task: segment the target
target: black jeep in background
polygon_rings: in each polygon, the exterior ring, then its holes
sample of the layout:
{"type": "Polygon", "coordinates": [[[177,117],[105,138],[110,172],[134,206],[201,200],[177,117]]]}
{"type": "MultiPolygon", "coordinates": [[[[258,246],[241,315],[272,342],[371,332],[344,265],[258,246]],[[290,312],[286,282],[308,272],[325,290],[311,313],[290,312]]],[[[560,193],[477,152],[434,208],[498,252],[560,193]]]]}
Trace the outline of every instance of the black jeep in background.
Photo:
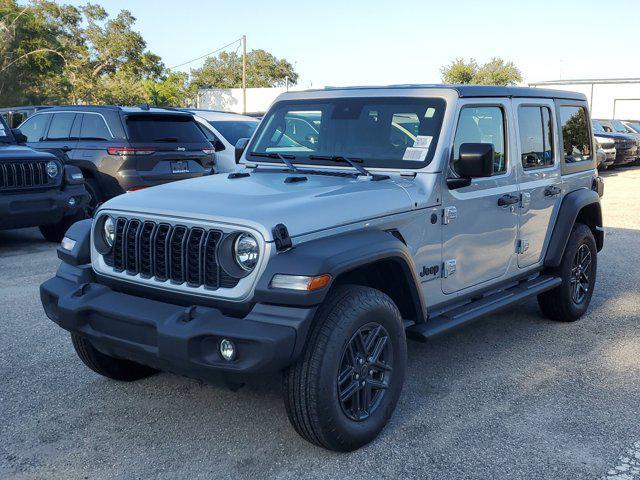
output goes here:
{"type": "Polygon", "coordinates": [[[18,132],[13,132],[0,116],[0,230],[37,226],[47,240],[59,242],[70,225],[76,221],[85,217],[85,211],[89,202],[89,196],[84,187],[84,179],[80,170],[76,167],[63,164],[54,154],[36,151],[26,146],[18,145],[18,142],[24,140],[18,132]]]}
{"type": "Polygon", "coordinates": [[[91,196],[91,210],[99,203],[125,192],[169,182],[213,173],[215,158],[214,149],[190,113],[167,109],[146,107],[92,106],[77,106],[41,107],[20,125],[20,132],[27,137],[27,145],[38,150],[52,152],[70,164],[80,168],[86,180],[86,187],[91,196]]]}

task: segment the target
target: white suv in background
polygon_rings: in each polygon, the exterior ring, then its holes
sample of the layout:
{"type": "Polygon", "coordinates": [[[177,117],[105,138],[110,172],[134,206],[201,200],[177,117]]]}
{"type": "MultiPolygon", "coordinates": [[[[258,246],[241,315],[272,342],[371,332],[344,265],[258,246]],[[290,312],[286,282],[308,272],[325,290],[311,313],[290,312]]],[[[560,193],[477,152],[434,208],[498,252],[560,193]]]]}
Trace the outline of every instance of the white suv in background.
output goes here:
{"type": "Polygon", "coordinates": [[[202,109],[183,109],[194,115],[196,120],[205,127],[205,134],[212,135],[209,139],[214,146],[216,151],[216,173],[221,173],[233,171],[236,167],[235,150],[235,145],[239,138],[251,138],[260,121],[252,117],[238,114],[202,109]]]}

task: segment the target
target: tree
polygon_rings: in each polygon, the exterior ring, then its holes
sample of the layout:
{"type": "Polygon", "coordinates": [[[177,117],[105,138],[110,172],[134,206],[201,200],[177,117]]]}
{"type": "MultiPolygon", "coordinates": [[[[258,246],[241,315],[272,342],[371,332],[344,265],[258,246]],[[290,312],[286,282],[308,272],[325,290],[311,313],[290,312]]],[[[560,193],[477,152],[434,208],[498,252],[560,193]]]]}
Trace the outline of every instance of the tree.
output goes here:
{"type": "Polygon", "coordinates": [[[477,63],[472,57],[468,62],[461,58],[456,59],[450,64],[441,68],[442,79],[443,83],[456,84],[502,85],[514,85],[522,81],[521,73],[513,62],[505,62],[502,58],[494,57],[488,62],[480,66],[477,63]]]}
{"type": "MultiPolygon", "coordinates": [[[[234,52],[223,52],[216,56],[207,58],[202,68],[191,71],[192,79],[192,88],[238,88],[242,86],[242,57],[234,52]]],[[[285,85],[287,77],[290,84],[296,84],[298,77],[292,64],[284,59],[279,59],[264,50],[253,50],[247,53],[247,87],[272,87],[285,85]]]]}

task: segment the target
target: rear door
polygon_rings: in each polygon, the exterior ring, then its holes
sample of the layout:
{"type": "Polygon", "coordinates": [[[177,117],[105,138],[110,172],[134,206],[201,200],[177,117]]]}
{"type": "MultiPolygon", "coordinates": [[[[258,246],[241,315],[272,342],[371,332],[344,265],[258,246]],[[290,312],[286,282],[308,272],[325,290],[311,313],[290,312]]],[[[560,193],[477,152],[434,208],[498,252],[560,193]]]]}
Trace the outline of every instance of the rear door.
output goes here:
{"type": "Polygon", "coordinates": [[[542,254],[550,237],[551,229],[560,204],[562,185],[560,166],[560,160],[556,113],[553,100],[537,98],[533,99],[513,99],[513,105],[518,134],[517,139],[518,150],[517,155],[517,168],[519,172],[519,183],[521,199],[518,219],[519,229],[516,247],[519,268],[525,268],[542,261],[542,254]]]}
{"type": "Polygon", "coordinates": [[[214,163],[213,147],[197,124],[194,118],[190,115],[148,113],[136,114],[127,114],[125,118],[125,125],[130,146],[139,153],[135,155],[135,167],[138,173],[145,182],[161,183],[210,173],[214,163]]]}

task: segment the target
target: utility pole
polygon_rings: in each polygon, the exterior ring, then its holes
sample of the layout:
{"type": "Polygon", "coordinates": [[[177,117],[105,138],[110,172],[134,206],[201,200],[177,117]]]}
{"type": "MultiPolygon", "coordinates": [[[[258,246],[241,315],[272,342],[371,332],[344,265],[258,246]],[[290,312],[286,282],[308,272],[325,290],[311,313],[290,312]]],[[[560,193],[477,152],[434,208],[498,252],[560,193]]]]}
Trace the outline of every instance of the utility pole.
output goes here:
{"type": "Polygon", "coordinates": [[[246,54],[246,35],[243,35],[242,38],[243,57],[242,64],[242,78],[243,100],[243,112],[245,115],[247,111],[246,90],[246,69],[247,65],[246,54]]]}

